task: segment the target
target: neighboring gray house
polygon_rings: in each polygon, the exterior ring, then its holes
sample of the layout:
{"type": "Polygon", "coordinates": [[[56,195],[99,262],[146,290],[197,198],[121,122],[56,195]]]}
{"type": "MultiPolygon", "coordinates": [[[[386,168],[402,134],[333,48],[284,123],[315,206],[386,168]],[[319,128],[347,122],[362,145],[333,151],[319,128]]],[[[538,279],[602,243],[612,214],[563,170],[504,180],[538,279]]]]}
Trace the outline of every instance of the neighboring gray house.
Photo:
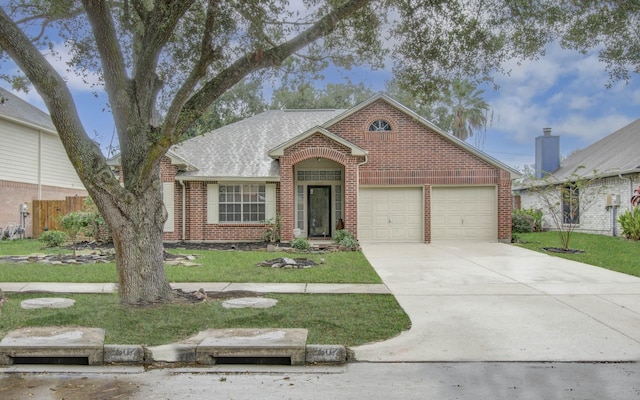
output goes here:
{"type": "MultiPolygon", "coordinates": [[[[0,172],[0,228],[4,228],[11,224],[21,223],[21,205],[26,204],[27,212],[31,213],[33,200],[63,200],[68,196],[86,196],[87,192],[77,175],[68,158],[49,115],[0,87],[0,96],[4,99],[0,104],[0,158],[2,165],[0,172]]],[[[25,220],[27,238],[32,235],[32,222],[30,217],[25,220]]]]}
{"type": "MultiPolygon", "coordinates": [[[[617,216],[633,207],[630,201],[634,191],[640,184],[640,118],[630,124],[614,132],[584,149],[576,152],[560,162],[559,157],[559,137],[551,135],[550,130],[545,129],[544,135],[536,138],[536,177],[540,178],[546,174],[553,174],[553,181],[562,182],[569,182],[574,173],[582,177],[593,177],[597,178],[590,187],[591,193],[598,193],[592,205],[586,210],[579,210],[576,231],[606,235],[620,235],[621,231],[620,225],[616,222],[617,216]]],[[[514,202],[516,208],[529,209],[529,208],[540,209],[542,205],[538,195],[527,188],[536,183],[530,180],[520,183],[514,183],[514,202]]],[[[552,229],[554,226],[546,216],[543,225],[552,229]]],[[[587,193],[578,194],[578,205],[581,198],[591,194],[587,193]]]]}

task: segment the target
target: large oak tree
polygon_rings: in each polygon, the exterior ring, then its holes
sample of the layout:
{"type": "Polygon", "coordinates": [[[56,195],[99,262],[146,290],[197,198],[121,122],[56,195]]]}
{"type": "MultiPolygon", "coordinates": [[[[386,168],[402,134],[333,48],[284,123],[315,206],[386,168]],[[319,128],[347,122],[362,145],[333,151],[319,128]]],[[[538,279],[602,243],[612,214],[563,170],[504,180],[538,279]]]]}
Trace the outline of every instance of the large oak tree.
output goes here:
{"type": "Polygon", "coordinates": [[[637,72],[637,1],[597,2],[570,1],[460,0],[295,0],[110,0],[13,0],[0,9],[0,49],[14,61],[44,100],[70,160],[113,233],[121,303],[139,305],[171,301],[173,295],[163,270],[162,230],[166,215],[161,197],[160,162],[170,147],[187,138],[189,129],[214,101],[244,78],[276,76],[280,73],[314,72],[329,65],[346,68],[355,65],[381,66],[392,53],[396,72],[411,89],[426,95],[457,76],[487,77],[507,59],[540,55],[546,42],[563,37],[566,44],[581,49],[599,46],[605,52],[613,78],[628,78],[626,71],[637,72]],[[74,54],[71,68],[100,74],[118,136],[124,186],[115,178],[99,148],[92,142],[81,122],[71,94],[62,76],[45,59],[50,31],[64,40],[74,54]],[[589,31],[579,29],[582,19],[588,22],[589,31]]]}

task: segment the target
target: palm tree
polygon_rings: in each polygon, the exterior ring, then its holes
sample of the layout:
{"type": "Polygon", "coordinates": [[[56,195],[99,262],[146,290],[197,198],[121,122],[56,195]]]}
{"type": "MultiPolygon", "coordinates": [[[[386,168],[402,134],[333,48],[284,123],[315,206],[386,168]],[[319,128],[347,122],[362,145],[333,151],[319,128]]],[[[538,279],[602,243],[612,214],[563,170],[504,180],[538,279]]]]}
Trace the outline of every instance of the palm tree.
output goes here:
{"type": "Polygon", "coordinates": [[[489,105],[481,96],[484,92],[484,90],[477,89],[473,83],[465,80],[456,80],[452,82],[452,96],[450,100],[451,112],[451,130],[453,135],[464,141],[475,135],[476,143],[476,147],[482,147],[484,140],[484,130],[487,124],[487,116],[490,109],[489,105]]]}

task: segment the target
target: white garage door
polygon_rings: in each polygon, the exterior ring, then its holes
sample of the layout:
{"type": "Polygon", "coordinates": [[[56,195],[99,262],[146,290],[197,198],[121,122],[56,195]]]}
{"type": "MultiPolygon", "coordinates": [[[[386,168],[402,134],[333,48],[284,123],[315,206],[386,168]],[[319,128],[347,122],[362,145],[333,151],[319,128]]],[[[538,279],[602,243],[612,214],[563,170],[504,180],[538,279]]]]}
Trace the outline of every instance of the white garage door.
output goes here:
{"type": "Polygon", "coordinates": [[[431,194],[431,241],[446,240],[472,240],[495,241],[497,237],[497,211],[496,188],[492,186],[481,187],[433,187],[431,194]]]}
{"type": "Polygon", "coordinates": [[[423,203],[423,188],[386,188],[361,188],[359,192],[358,223],[358,239],[364,241],[393,242],[424,242],[423,227],[424,222],[423,203]]]}

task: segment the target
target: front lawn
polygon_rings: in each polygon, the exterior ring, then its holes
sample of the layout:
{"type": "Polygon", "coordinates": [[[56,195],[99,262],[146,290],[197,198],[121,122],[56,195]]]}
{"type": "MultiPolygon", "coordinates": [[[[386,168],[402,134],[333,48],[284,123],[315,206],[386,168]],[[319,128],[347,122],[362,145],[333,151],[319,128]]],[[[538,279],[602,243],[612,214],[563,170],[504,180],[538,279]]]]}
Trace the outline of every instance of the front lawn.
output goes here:
{"type": "Polygon", "coordinates": [[[640,242],[631,241],[623,238],[581,233],[572,233],[570,244],[570,249],[584,250],[584,253],[574,253],[576,254],[546,252],[543,248],[548,247],[561,247],[557,232],[540,232],[538,233],[518,234],[519,241],[516,245],[532,250],[589,264],[640,277],[640,242]]]}
{"type": "MultiPolygon", "coordinates": [[[[342,252],[318,254],[248,251],[197,250],[171,249],[170,253],[197,255],[195,262],[202,266],[164,266],[169,282],[227,282],[284,283],[381,283],[381,280],[361,252],[342,252]],[[314,260],[318,265],[305,269],[277,269],[266,267],[256,267],[257,263],[280,257],[304,257],[314,260]],[[325,264],[319,264],[321,259],[325,259],[325,264]]],[[[0,263],[0,281],[11,282],[85,282],[90,283],[117,282],[116,263],[75,265],[53,265],[37,263],[0,263]]],[[[9,255],[25,255],[37,253],[51,253],[58,254],[61,250],[41,249],[39,242],[31,240],[0,242],[0,256],[9,255]]]]}
{"type": "MultiPolygon", "coordinates": [[[[36,293],[9,293],[0,318],[0,338],[14,328],[35,326],[83,326],[105,328],[107,344],[131,344],[160,345],[185,339],[209,328],[305,328],[309,330],[308,343],[319,344],[339,344],[350,346],[388,339],[410,328],[410,320],[392,295],[342,294],[268,294],[264,296],[278,300],[276,307],[265,309],[223,309],[221,300],[211,299],[201,303],[174,304],[141,308],[119,305],[117,294],[60,294],[56,296],[76,299],[76,303],[71,308],[24,310],[20,308],[21,300],[43,296],[36,293]]],[[[257,282],[336,283],[381,283],[379,277],[361,252],[343,252],[320,254],[294,254],[279,252],[195,250],[175,250],[171,253],[197,255],[196,262],[203,266],[165,266],[170,282],[257,282]],[[307,269],[280,269],[255,266],[259,262],[284,256],[289,257],[307,257],[319,263],[322,257],[325,262],[307,269]]],[[[0,263],[0,289],[3,282],[117,282],[115,263],[76,265],[52,265],[36,263],[0,263]]],[[[44,251],[36,240],[0,242],[0,255],[22,255],[67,252],[66,250],[44,251]]]]}
{"type": "Polygon", "coordinates": [[[43,294],[9,294],[1,312],[0,325],[0,338],[11,330],[21,327],[50,326],[75,326],[98,327],[105,329],[105,344],[136,344],[153,346],[175,342],[189,337],[209,328],[308,328],[308,344],[338,344],[353,346],[375,341],[384,340],[397,335],[410,327],[410,320],[392,295],[341,294],[337,295],[303,294],[269,294],[264,296],[278,300],[277,306],[266,309],[224,309],[220,300],[209,300],[200,303],[167,305],[142,308],[136,308],[120,305],[116,294],[85,294],[65,295],[61,297],[76,299],[76,303],[69,309],[43,309],[25,310],[20,308],[20,302],[26,299],[39,297],[43,294]]]}

